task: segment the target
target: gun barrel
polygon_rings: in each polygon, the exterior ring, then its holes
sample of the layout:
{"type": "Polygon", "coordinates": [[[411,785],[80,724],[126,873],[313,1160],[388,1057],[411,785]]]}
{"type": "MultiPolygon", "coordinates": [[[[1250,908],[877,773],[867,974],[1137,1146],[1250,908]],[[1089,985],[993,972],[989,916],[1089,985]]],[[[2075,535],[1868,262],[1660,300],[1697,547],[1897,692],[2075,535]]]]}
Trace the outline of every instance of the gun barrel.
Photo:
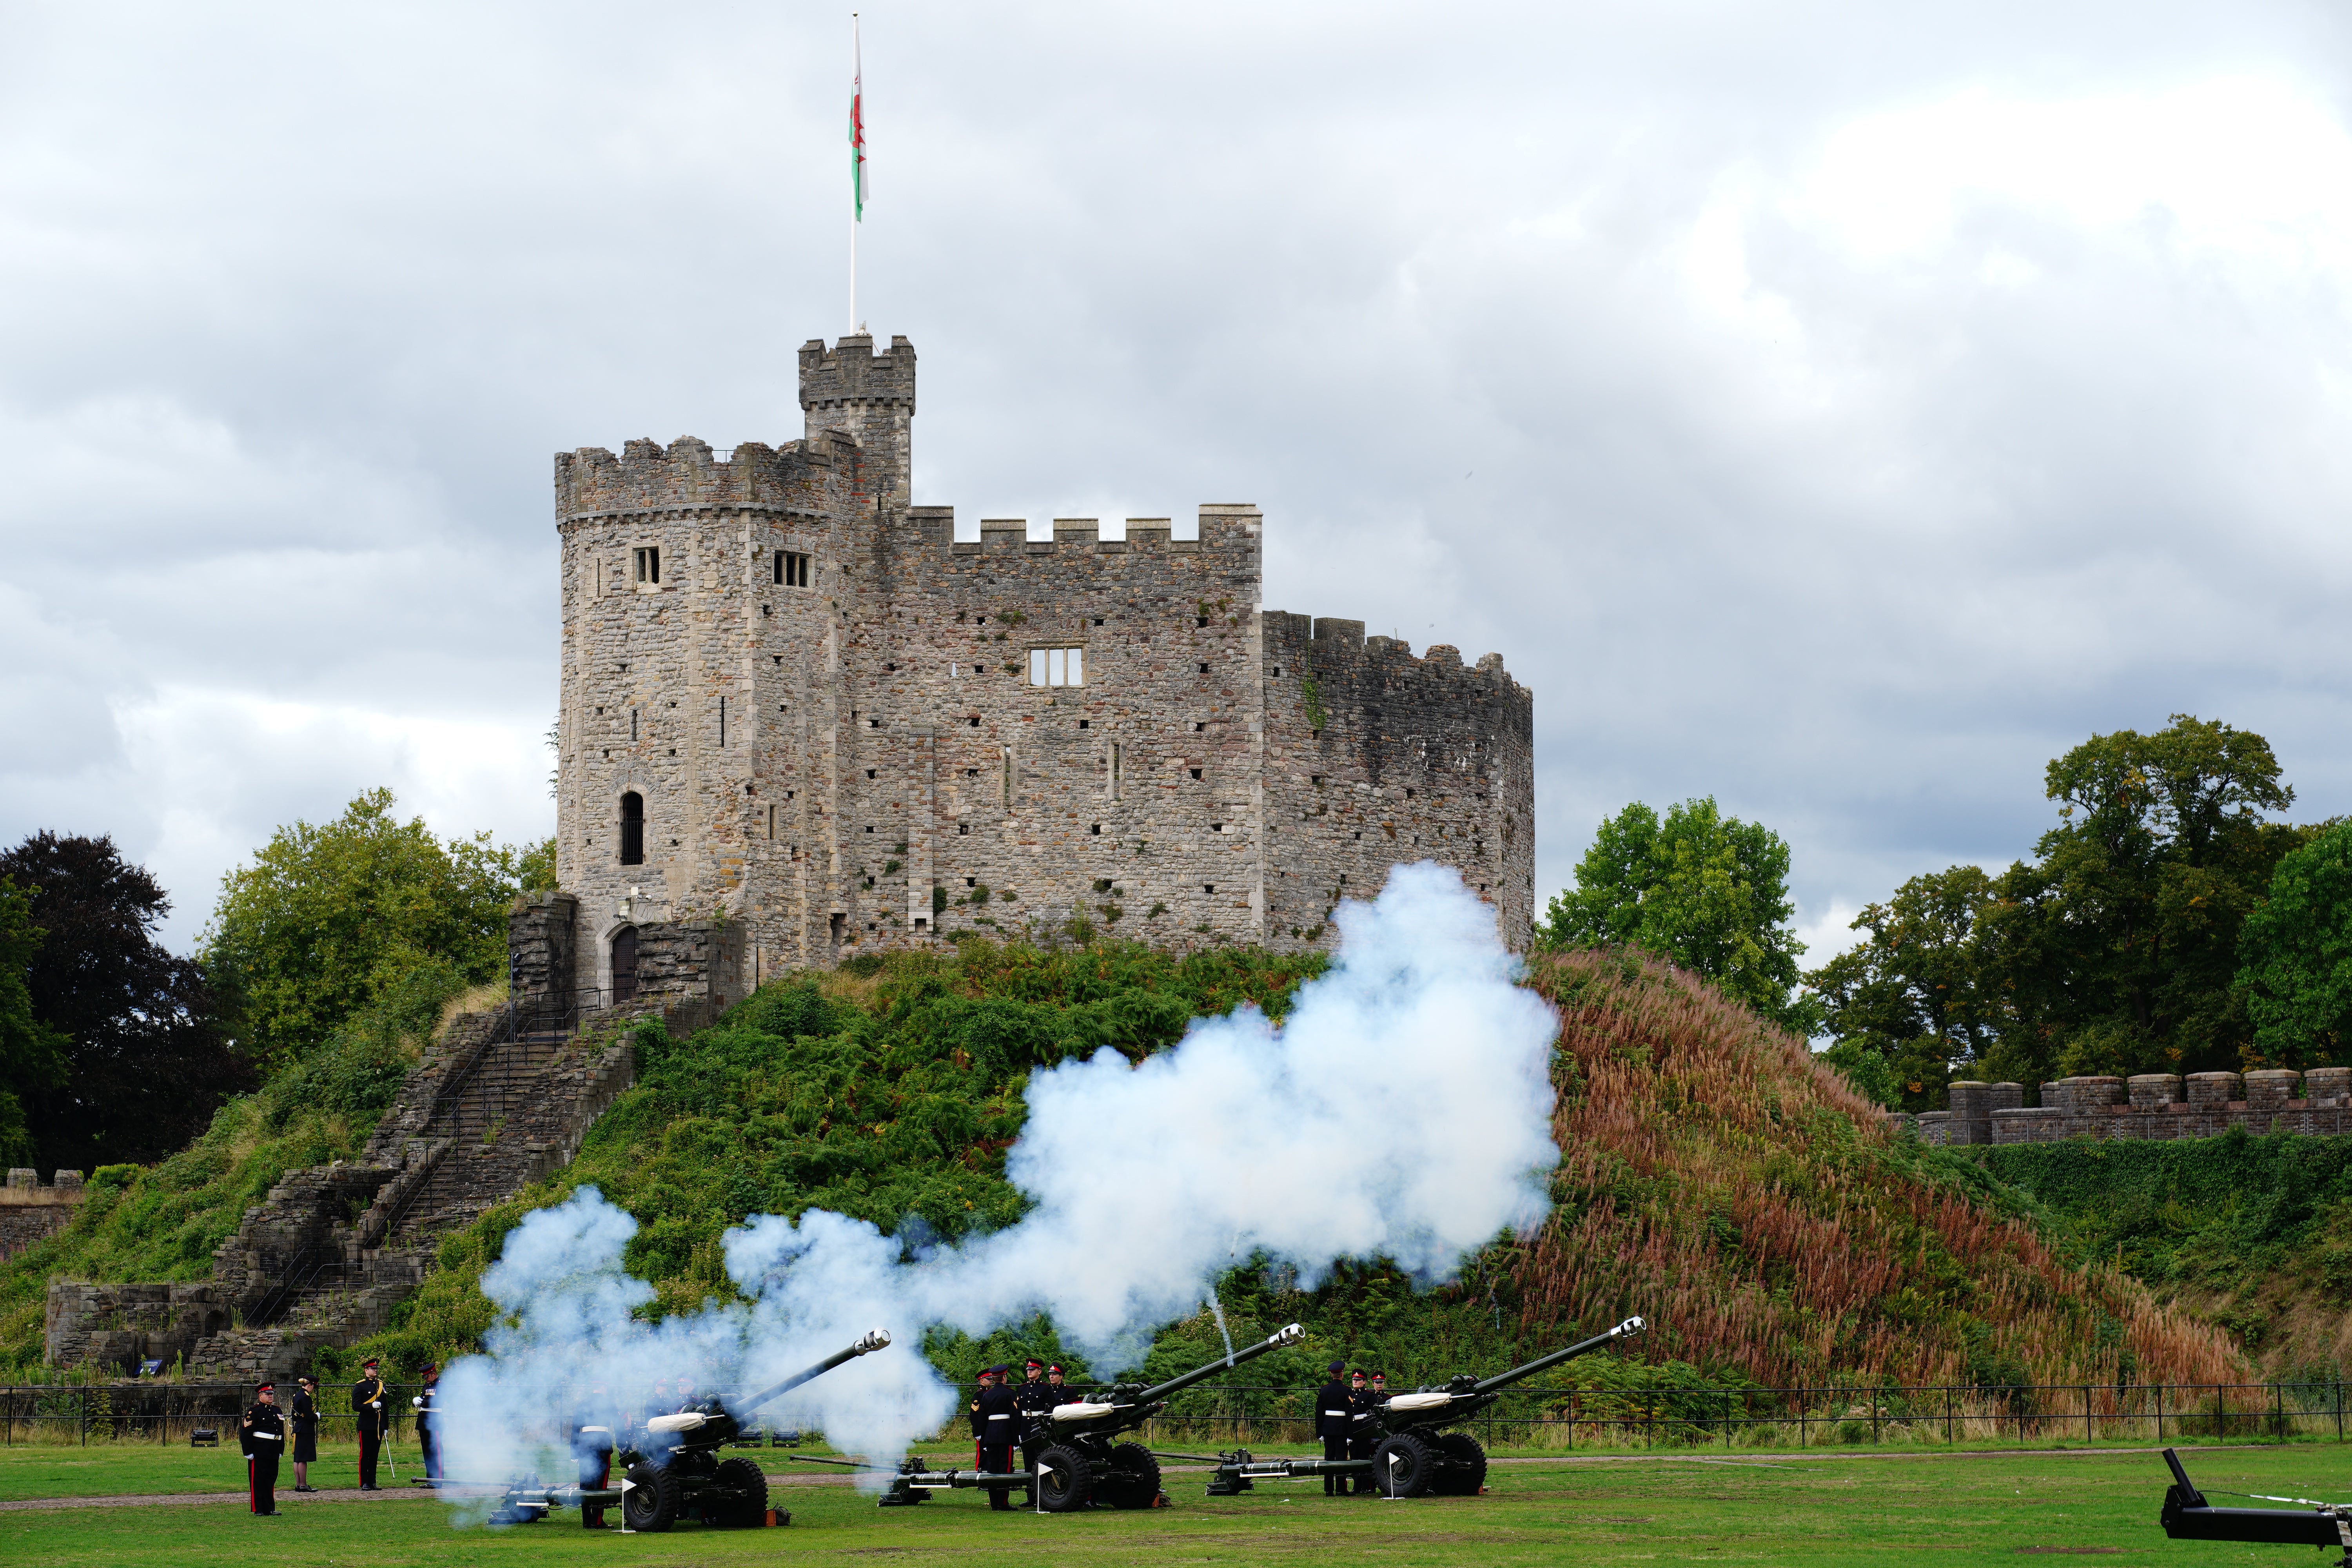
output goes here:
{"type": "Polygon", "coordinates": [[[1476,1384],[1471,1392],[1483,1394],[1514,1384],[1581,1354],[1620,1340],[1641,1333],[1647,1327],[1644,1320],[1637,1316],[1626,1320],[1601,1334],[1566,1347],[1476,1384]]]}
{"type": "Polygon", "coordinates": [[[1304,1338],[1305,1331],[1300,1324],[1292,1323],[1279,1330],[1265,1340],[1234,1352],[1228,1359],[1221,1359],[1144,1390],[1136,1396],[1135,1403],[1140,1405],[1160,1402],[1225,1370],[1274,1350],[1296,1343],[1304,1338]]]}
{"type": "Polygon", "coordinates": [[[889,1346],[892,1339],[887,1330],[877,1328],[869,1331],[849,1346],[810,1367],[745,1400],[732,1407],[734,1415],[743,1415],[848,1361],[889,1346]]]}

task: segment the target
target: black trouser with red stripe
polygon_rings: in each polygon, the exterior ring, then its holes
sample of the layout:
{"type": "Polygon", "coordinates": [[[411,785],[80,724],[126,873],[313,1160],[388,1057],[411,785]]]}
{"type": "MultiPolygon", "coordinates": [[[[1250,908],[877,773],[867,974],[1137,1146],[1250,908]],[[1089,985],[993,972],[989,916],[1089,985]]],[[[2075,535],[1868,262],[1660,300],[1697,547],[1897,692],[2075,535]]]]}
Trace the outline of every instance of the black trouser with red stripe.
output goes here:
{"type": "Polygon", "coordinates": [[[254,1514],[268,1514],[275,1511],[274,1490],[279,1462],[276,1446],[272,1445],[265,1452],[259,1448],[248,1457],[249,1486],[249,1508],[254,1514]]]}

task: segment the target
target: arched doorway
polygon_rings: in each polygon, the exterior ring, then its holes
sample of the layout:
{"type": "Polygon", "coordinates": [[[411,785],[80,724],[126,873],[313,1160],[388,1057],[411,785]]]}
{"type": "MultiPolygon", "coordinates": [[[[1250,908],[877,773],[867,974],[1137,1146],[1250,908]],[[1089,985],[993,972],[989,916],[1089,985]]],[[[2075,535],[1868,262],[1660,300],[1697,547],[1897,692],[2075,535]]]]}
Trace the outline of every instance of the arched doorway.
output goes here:
{"type": "Polygon", "coordinates": [[[625,865],[643,864],[644,858],[644,802],[640,794],[631,790],[621,796],[620,862],[625,865]]]}
{"type": "Polygon", "coordinates": [[[623,927],[611,940],[611,968],[613,1001],[616,1005],[635,999],[637,989],[637,963],[638,933],[635,927],[623,927]]]}

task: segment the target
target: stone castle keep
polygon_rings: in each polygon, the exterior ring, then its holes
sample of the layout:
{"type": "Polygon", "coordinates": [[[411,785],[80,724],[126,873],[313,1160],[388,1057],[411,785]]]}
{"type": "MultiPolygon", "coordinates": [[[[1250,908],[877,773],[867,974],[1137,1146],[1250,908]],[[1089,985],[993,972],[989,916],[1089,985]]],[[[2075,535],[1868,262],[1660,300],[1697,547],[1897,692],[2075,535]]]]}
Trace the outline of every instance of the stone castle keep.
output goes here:
{"type": "Polygon", "coordinates": [[[620,998],[697,971],[713,996],[739,996],[770,970],[1081,917],[1097,930],[1173,948],[1226,939],[1291,949],[1328,943],[1336,903],[1378,891],[1392,864],[1431,858],[1453,866],[1495,908],[1505,940],[1523,949],[1533,924],[1532,699],[1493,653],[1466,667],[1454,648],[1365,637],[1362,623],[1260,609],[1262,516],[1253,505],[1202,505],[1197,540],[1173,540],[1168,519],[1128,519],[1125,540],[1099,539],[1095,520],[1055,520],[1052,540],[1029,541],[1024,520],[983,520],[978,542],[956,542],[952,508],[910,505],[917,359],[909,342],[853,336],[800,350],[803,439],[720,453],[691,437],[558,454],[553,480],[562,558],[558,877],[566,896],[542,918],[547,982],[620,998]]]}

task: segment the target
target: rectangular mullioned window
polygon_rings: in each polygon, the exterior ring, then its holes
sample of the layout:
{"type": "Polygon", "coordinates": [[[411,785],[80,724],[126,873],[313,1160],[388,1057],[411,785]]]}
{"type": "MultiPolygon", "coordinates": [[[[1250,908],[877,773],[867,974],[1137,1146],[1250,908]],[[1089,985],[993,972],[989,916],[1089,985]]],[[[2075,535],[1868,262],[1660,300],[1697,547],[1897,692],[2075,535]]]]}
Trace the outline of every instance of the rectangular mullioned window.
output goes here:
{"type": "Polygon", "coordinates": [[[774,584],[804,588],[811,585],[811,557],[805,553],[778,551],[773,553],[772,567],[774,584]]]}
{"type": "Polygon", "coordinates": [[[1076,647],[1031,648],[1029,666],[1029,684],[1034,687],[1083,686],[1083,649],[1076,647]]]}
{"type": "Polygon", "coordinates": [[[657,546],[641,546],[634,549],[635,581],[641,584],[660,584],[660,552],[657,546]]]}

